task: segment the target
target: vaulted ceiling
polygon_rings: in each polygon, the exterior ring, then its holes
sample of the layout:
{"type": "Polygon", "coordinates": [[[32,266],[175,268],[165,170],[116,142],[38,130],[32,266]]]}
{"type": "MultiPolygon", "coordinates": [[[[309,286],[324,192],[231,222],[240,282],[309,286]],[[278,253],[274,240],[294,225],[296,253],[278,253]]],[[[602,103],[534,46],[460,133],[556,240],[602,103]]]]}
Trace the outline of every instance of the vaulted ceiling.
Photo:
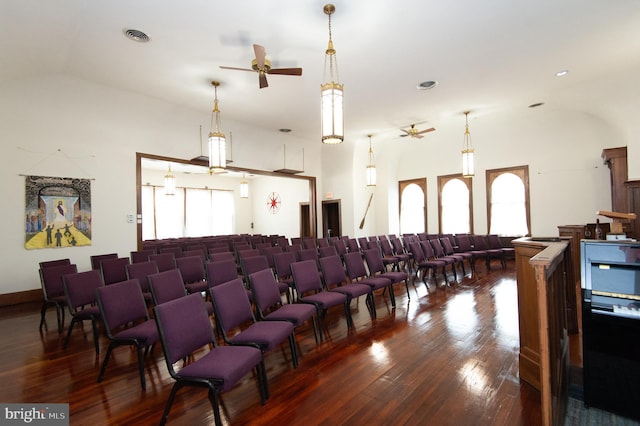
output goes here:
{"type": "MultiPolygon", "coordinates": [[[[638,104],[640,64],[640,3],[636,0],[507,0],[399,1],[381,0],[359,1],[336,0],[332,26],[341,82],[345,85],[346,141],[371,133],[400,134],[399,128],[418,122],[420,127],[437,127],[450,119],[463,124],[465,109],[479,116],[538,103],[588,112],[618,125],[625,119],[623,112],[638,104]],[[439,82],[432,90],[418,90],[417,84],[430,80],[439,82]],[[562,78],[555,75],[562,69],[570,72],[562,78]]],[[[325,0],[166,1],[8,0],[0,1],[0,85],[19,79],[62,73],[110,87],[135,92],[208,114],[213,107],[212,79],[221,81],[218,93],[223,117],[268,129],[291,128],[300,138],[319,144],[319,89],[323,79],[324,55],[328,40],[328,20],[323,11],[325,0]],[[269,75],[269,87],[260,90],[256,73],[223,69],[219,66],[250,68],[254,42],[265,47],[274,67],[302,67],[302,77],[269,75]],[[124,36],[125,29],[141,30],[151,38],[147,43],[137,43],[124,36]]]]}

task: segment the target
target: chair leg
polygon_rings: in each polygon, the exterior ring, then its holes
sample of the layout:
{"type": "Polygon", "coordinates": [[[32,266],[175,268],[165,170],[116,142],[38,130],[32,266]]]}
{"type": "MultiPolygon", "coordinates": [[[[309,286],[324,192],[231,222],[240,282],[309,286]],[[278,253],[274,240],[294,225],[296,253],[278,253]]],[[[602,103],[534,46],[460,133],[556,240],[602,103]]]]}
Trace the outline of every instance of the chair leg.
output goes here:
{"type": "Polygon", "coordinates": [[[68,331],[64,340],[63,346],[63,350],[64,348],[66,350],[72,331],[77,321],[75,317],[74,317],[71,322],[69,326],[68,331]]]}
{"type": "Polygon", "coordinates": [[[295,335],[293,331],[292,333],[289,337],[290,349],[291,351],[292,361],[294,369],[298,367],[298,360],[296,346],[295,335]]]}
{"type": "Polygon", "coordinates": [[[347,298],[344,305],[345,312],[345,316],[347,321],[347,327],[349,328],[353,327],[353,322],[350,309],[350,305],[351,299],[347,297],[347,298]]]}
{"type": "Polygon", "coordinates": [[[146,388],[146,384],[144,370],[144,366],[142,348],[141,344],[137,344],[136,346],[138,358],[138,367],[140,376],[141,384],[142,389],[145,390],[146,388]]]}
{"type": "Polygon", "coordinates": [[[218,392],[217,393],[214,389],[210,389],[209,392],[209,398],[213,407],[215,424],[217,426],[222,426],[223,424],[221,418],[220,412],[218,392]]]}
{"type": "Polygon", "coordinates": [[[92,318],[92,327],[93,331],[94,343],[96,354],[97,355],[99,355],[99,335],[97,325],[97,320],[96,318],[92,318]]]}
{"type": "Polygon", "coordinates": [[[259,364],[256,366],[256,370],[257,374],[259,387],[261,398],[261,404],[264,405],[266,404],[266,400],[269,398],[269,392],[266,374],[266,368],[265,370],[264,360],[261,360],[259,364]]]}
{"type": "MultiPolygon", "coordinates": [[[[174,399],[178,389],[182,387],[183,385],[179,382],[175,382],[170,393],[169,398],[165,406],[162,417],[160,423],[161,426],[164,426],[168,417],[174,399]]],[[[215,413],[215,408],[214,411],[215,413]]]]}
{"type": "Polygon", "coordinates": [[[408,284],[408,279],[405,279],[404,281],[406,289],[407,298],[410,300],[410,294],[408,284]]]}
{"type": "Polygon", "coordinates": [[[377,318],[377,314],[374,300],[373,296],[373,292],[370,292],[366,297],[366,303],[368,307],[370,314],[371,318],[373,319],[377,318]]]}
{"type": "Polygon", "coordinates": [[[108,346],[106,354],[101,367],[97,381],[98,383],[102,382],[104,373],[108,362],[110,358],[113,347],[114,347],[113,342],[110,342],[109,346],[108,346]]]}
{"type": "Polygon", "coordinates": [[[39,327],[39,329],[41,332],[44,325],[47,306],[47,302],[43,300],[43,304],[41,308],[41,319],[39,327]]]}
{"type": "MultiPolygon", "coordinates": [[[[393,308],[397,307],[396,306],[395,296],[393,288],[393,284],[392,284],[388,286],[389,290],[389,294],[392,305],[393,308]]],[[[385,288],[387,288],[386,286],[385,288]]]]}

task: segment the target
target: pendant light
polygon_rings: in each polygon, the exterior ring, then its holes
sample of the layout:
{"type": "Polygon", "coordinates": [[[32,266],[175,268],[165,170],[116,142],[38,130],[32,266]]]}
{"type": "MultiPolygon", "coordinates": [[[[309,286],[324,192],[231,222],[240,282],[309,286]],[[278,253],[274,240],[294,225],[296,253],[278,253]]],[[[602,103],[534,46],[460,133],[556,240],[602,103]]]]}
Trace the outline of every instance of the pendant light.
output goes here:
{"type": "Polygon", "coordinates": [[[343,85],[339,83],[338,69],[336,52],[333,46],[331,27],[331,16],[335,11],[335,6],[332,4],[326,4],[323,9],[324,13],[328,15],[328,19],[329,37],[328,46],[325,52],[324,77],[321,86],[321,114],[322,142],[326,144],[335,144],[342,143],[344,139],[343,104],[343,85]]]}
{"type": "Polygon", "coordinates": [[[218,106],[217,87],[221,84],[216,81],[211,81],[215,91],[214,106],[212,113],[211,128],[208,139],[209,163],[210,172],[217,173],[224,171],[226,167],[226,146],[225,135],[220,130],[220,111],[218,106]]]}
{"type": "Polygon", "coordinates": [[[240,198],[247,199],[249,196],[249,186],[244,173],[243,174],[242,179],[240,183],[240,198]]]}
{"type": "Polygon", "coordinates": [[[165,195],[175,195],[176,183],[176,179],[171,170],[171,165],[169,162],[168,171],[167,173],[164,177],[164,191],[165,195]]]}
{"type": "Polygon", "coordinates": [[[462,174],[465,178],[469,177],[473,177],[475,173],[474,162],[474,149],[472,148],[470,135],[468,123],[468,117],[469,111],[464,111],[466,124],[465,127],[464,140],[462,152],[462,174]]]}
{"type": "Polygon", "coordinates": [[[368,136],[369,140],[369,153],[368,164],[366,167],[366,181],[368,187],[376,186],[376,168],[374,162],[374,157],[371,143],[371,139],[372,135],[370,134],[366,136],[368,136]]]}

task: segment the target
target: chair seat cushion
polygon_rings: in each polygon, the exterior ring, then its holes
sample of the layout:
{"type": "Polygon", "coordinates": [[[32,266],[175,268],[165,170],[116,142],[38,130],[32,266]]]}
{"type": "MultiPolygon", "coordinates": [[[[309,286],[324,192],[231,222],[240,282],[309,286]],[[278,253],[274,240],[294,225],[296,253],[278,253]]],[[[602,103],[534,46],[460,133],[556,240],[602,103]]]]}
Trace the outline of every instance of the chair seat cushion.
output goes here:
{"type": "Polygon", "coordinates": [[[387,278],[391,280],[394,283],[406,280],[408,278],[408,274],[404,272],[386,272],[379,275],[382,277],[387,278]]]}
{"type": "Polygon", "coordinates": [[[367,278],[363,280],[358,281],[357,283],[359,283],[367,285],[373,290],[378,290],[378,289],[386,287],[392,284],[392,280],[388,278],[380,277],[373,277],[371,278],[367,278]]]}
{"type": "Polygon", "coordinates": [[[232,387],[248,372],[261,362],[262,356],[260,349],[247,346],[222,346],[214,349],[198,360],[184,367],[177,373],[177,377],[185,379],[206,377],[221,381],[221,388],[224,392],[232,387]]]}
{"type": "Polygon", "coordinates": [[[246,329],[231,338],[230,341],[233,344],[258,344],[263,351],[268,351],[273,349],[294,332],[294,326],[291,322],[285,321],[261,321],[253,324],[246,329]]]}
{"type": "Polygon", "coordinates": [[[294,303],[283,305],[275,311],[269,314],[264,318],[267,320],[283,320],[292,322],[296,327],[316,314],[316,309],[312,304],[300,303],[294,303]]]}
{"type": "Polygon", "coordinates": [[[299,301],[306,303],[311,303],[315,304],[320,305],[321,308],[326,309],[333,306],[345,303],[346,299],[345,295],[333,292],[322,291],[322,292],[302,297],[299,301]]]}
{"type": "Polygon", "coordinates": [[[113,336],[115,340],[126,339],[144,339],[147,346],[154,344],[158,339],[158,333],[156,323],[152,320],[147,320],[135,326],[124,329],[113,336]]]}
{"type": "Polygon", "coordinates": [[[73,316],[78,318],[81,319],[87,319],[100,317],[100,313],[99,308],[98,306],[88,306],[84,308],[77,311],[73,313],[73,316]]]}
{"type": "Polygon", "coordinates": [[[347,295],[350,299],[359,297],[360,296],[371,293],[372,289],[369,285],[356,283],[351,283],[349,284],[333,288],[329,291],[340,293],[347,295]]]}
{"type": "Polygon", "coordinates": [[[204,292],[208,290],[209,286],[208,282],[206,281],[197,281],[199,282],[189,283],[185,284],[185,287],[189,293],[191,293],[204,292]]]}

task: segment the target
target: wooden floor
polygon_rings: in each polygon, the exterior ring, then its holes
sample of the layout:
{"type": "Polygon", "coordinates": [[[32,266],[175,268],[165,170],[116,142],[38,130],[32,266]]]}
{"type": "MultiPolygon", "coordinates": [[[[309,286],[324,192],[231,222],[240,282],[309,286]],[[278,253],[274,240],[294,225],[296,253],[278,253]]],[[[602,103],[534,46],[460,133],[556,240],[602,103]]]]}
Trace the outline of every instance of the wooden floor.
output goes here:
{"type": "MultiPolygon", "coordinates": [[[[325,341],[316,346],[310,325],[296,332],[301,354],[298,369],[292,369],[287,345],[265,356],[271,398],[261,406],[255,378],[248,376],[236,387],[223,395],[222,420],[229,424],[333,424],[540,425],[540,406],[538,393],[518,379],[518,321],[515,271],[512,261],[504,272],[496,262],[489,272],[482,266],[474,277],[468,276],[449,288],[430,280],[430,291],[419,281],[406,293],[403,285],[396,285],[397,308],[392,308],[386,295],[376,294],[377,320],[371,321],[363,300],[352,303],[355,328],[348,332],[340,308],[329,312],[326,320],[325,341]]],[[[0,335],[4,343],[0,351],[1,379],[0,402],[70,403],[71,425],[136,424],[158,424],[173,382],[168,375],[161,348],[157,347],[146,359],[147,390],[141,391],[134,351],[124,347],[116,349],[102,383],[95,383],[102,358],[96,358],[90,324],[74,331],[67,351],[62,349],[62,338],[55,326],[55,313],[52,308],[47,315],[48,331],[38,333],[39,305],[23,305],[0,309],[0,335]]],[[[169,416],[168,424],[180,425],[213,424],[213,414],[205,389],[184,388],[179,392],[169,416]]],[[[101,356],[105,351],[108,342],[101,336],[101,356]]]]}

